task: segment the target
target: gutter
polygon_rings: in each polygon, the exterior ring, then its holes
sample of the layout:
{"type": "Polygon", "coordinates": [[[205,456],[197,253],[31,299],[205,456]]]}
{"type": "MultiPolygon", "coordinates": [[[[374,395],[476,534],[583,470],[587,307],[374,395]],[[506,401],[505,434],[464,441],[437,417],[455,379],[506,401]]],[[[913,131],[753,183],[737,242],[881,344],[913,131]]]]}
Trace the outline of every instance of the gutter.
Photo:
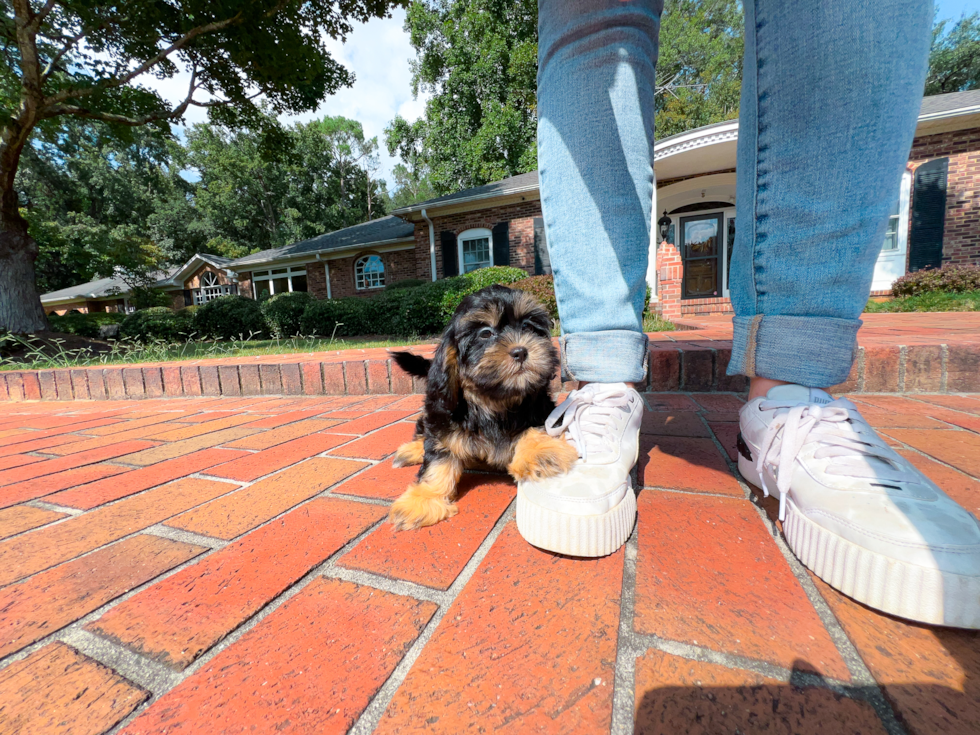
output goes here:
{"type": "MultiPolygon", "coordinates": [[[[452,206],[478,201],[505,197],[518,194],[537,191],[539,188],[539,184],[535,184],[516,188],[465,197],[453,198],[448,200],[428,203],[429,208],[435,207],[452,206]]],[[[418,211],[424,211],[425,208],[418,208],[410,206],[392,211],[390,214],[398,216],[402,214],[409,214],[418,211]]]]}
{"type": "Polygon", "coordinates": [[[434,233],[434,225],[427,215],[426,208],[421,208],[421,217],[428,223],[429,233],[430,258],[431,272],[433,282],[437,280],[436,265],[436,257],[434,233]]]}

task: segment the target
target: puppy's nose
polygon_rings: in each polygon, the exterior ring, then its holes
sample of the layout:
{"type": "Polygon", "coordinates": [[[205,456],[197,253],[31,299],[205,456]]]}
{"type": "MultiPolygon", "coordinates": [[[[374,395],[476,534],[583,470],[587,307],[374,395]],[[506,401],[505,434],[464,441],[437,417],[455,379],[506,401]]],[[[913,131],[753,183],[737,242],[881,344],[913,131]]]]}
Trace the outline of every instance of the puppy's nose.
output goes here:
{"type": "Polygon", "coordinates": [[[528,356],[528,351],[525,347],[521,346],[517,346],[512,348],[509,353],[512,357],[514,359],[519,362],[525,362],[528,356]]]}

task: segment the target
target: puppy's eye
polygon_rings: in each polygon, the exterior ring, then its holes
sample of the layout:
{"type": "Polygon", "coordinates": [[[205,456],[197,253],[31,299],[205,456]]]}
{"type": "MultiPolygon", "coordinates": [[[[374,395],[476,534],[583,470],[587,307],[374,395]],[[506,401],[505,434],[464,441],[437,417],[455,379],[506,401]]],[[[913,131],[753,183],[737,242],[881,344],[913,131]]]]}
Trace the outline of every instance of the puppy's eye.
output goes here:
{"type": "Polygon", "coordinates": [[[478,338],[484,340],[492,338],[494,335],[494,330],[488,327],[483,327],[485,328],[480,329],[477,335],[478,338]]]}

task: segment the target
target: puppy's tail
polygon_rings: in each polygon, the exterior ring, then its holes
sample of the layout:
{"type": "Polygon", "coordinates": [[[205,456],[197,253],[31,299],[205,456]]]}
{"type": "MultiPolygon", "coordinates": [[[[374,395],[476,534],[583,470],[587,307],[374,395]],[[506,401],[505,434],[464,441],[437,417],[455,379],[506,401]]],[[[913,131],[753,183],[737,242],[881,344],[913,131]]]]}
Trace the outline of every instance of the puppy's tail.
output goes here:
{"type": "Polygon", "coordinates": [[[432,362],[431,360],[409,352],[391,352],[391,356],[399,367],[409,374],[423,378],[427,377],[432,362]]]}

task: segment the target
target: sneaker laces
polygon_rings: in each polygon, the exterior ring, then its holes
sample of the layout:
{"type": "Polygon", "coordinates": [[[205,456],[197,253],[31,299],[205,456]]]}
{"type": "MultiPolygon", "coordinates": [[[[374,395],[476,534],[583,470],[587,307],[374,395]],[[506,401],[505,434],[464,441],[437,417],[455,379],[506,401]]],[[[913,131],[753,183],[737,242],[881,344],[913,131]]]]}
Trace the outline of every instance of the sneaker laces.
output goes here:
{"type": "Polygon", "coordinates": [[[597,384],[590,384],[584,388],[573,392],[558,406],[554,409],[545,422],[545,427],[548,434],[555,437],[567,432],[566,440],[575,447],[583,462],[587,462],[591,455],[614,454],[619,450],[621,438],[616,419],[629,412],[631,390],[623,386],[605,388],[597,384]]]}
{"type": "Polygon", "coordinates": [[[804,404],[774,400],[764,400],[760,405],[760,410],[781,410],[773,418],[762,441],[755,469],[760,475],[763,492],[767,498],[770,494],[765,478],[765,467],[769,468],[776,477],[779,496],[779,520],[784,521],[787,496],[797,455],[807,443],[816,442],[820,444],[814,454],[814,459],[833,458],[837,460],[825,471],[830,474],[870,479],[900,481],[908,479],[895,462],[891,451],[864,420],[851,402],[845,399],[838,399],[826,404],[804,404]],[[777,442],[781,431],[781,441],[777,442]]]}

